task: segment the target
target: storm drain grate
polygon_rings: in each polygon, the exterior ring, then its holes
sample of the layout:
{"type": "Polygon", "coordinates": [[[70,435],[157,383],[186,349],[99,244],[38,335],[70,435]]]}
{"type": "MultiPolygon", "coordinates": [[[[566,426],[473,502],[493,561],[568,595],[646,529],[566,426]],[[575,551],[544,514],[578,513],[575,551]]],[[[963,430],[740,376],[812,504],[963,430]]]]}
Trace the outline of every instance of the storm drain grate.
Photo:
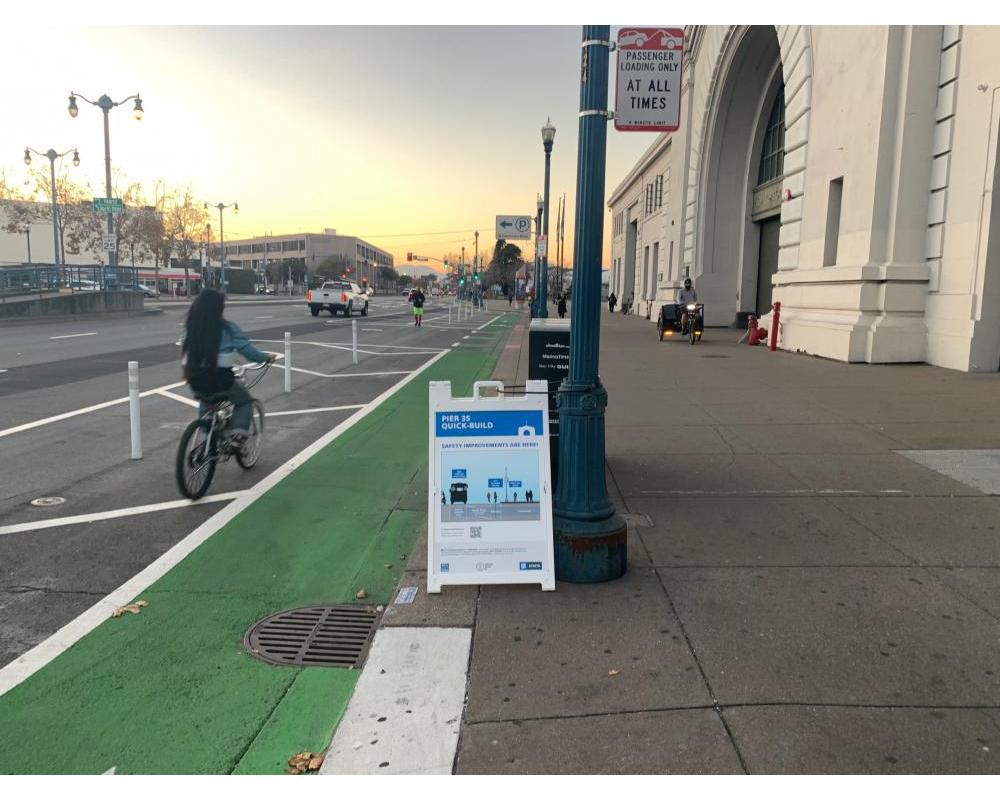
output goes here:
{"type": "Polygon", "coordinates": [[[378,613],[372,606],[334,605],[296,608],[269,616],[255,623],[245,635],[243,645],[252,656],[271,664],[290,666],[318,666],[351,669],[360,666],[376,626],[378,613]]]}

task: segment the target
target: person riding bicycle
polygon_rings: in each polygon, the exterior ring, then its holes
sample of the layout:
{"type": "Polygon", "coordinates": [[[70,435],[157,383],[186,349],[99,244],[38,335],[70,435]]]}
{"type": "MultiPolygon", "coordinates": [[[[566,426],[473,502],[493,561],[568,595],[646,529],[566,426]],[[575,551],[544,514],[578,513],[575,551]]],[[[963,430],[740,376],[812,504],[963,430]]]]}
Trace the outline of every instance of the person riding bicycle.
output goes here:
{"type": "Polygon", "coordinates": [[[684,279],[683,289],[679,290],[676,299],[676,304],[680,307],[681,315],[681,330],[686,332],[687,316],[687,306],[690,304],[696,304],[698,300],[696,292],[693,287],[692,281],[689,277],[684,279]]]}
{"type": "Polygon", "coordinates": [[[183,376],[200,402],[199,415],[206,414],[209,405],[204,398],[223,398],[232,402],[234,407],[228,430],[233,437],[234,446],[238,449],[249,435],[253,399],[244,385],[235,379],[232,369],[236,352],[250,361],[259,363],[274,362],[275,356],[263,353],[253,346],[244,332],[234,323],[223,319],[224,295],[213,289],[202,290],[191,304],[187,316],[182,346],[183,376]]]}

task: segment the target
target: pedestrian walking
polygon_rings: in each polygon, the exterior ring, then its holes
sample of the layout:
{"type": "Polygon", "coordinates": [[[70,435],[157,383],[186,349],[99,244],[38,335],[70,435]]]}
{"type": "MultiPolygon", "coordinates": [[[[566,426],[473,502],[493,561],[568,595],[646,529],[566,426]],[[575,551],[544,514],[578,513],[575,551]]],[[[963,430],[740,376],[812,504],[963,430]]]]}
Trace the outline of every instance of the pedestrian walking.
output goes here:
{"type": "Polygon", "coordinates": [[[567,304],[565,294],[561,294],[558,299],[557,309],[560,318],[565,318],[567,310],[567,304]]]}
{"type": "Polygon", "coordinates": [[[419,287],[415,291],[411,299],[413,309],[414,321],[414,325],[420,327],[422,319],[425,296],[419,287]]]}
{"type": "Polygon", "coordinates": [[[608,300],[609,313],[614,313],[614,310],[617,303],[617,298],[614,292],[609,293],[608,300]]]}
{"type": "Polygon", "coordinates": [[[513,293],[509,293],[507,298],[508,300],[508,305],[511,309],[514,298],[514,297],[513,293]]]}

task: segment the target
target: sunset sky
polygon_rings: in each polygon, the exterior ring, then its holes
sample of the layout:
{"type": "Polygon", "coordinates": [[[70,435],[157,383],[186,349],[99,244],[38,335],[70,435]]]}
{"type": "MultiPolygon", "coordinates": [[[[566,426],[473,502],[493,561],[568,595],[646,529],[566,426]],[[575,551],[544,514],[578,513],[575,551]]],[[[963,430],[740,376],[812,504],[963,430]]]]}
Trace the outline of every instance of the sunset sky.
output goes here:
{"type": "MultiPolygon", "coordinates": [[[[480,249],[491,249],[496,213],[533,214],[544,171],[540,129],[549,115],[557,128],[551,185],[553,238],[556,197],[567,192],[567,256],[573,251],[580,27],[239,27],[49,28],[42,59],[37,31],[6,27],[0,59],[5,80],[5,122],[0,128],[0,168],[17,184],[24,177],[23,148],[79,148],[82,162],[75,174],[103,195],[103,137],[100,111],[81,102],[79,116],[72,120],[66,110],[70,89],[94,99],[105,92],[116,100],[141,91],[146,117],[136,123],[129,104],[111,112],[112,166],[148,186],[159,177],[174,185],[191,185],[196,197],[211,203],[239,201],[241,214],[226,220],[226,237],[337,229],[338,233],[359,235],[392,252],[400,265],[409,250],[438,258],[465,245],[471,253],[474,229],[480,230],[480,249]]],[[[609,124],[607,186],[612,189],[656,136],[648,133],[616,133],[609,124]]],[[[610,215],[605,213],[605,254],[609,252],[610,215]]]]}

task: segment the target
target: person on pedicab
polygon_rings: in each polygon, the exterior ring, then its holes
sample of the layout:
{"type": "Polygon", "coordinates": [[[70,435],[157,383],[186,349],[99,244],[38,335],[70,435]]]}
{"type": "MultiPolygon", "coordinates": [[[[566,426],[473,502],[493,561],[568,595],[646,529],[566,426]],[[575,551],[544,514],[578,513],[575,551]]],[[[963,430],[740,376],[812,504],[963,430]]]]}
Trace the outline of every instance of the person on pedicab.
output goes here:
{"type": "Polygon", "coordinates": [[[688,314],[687,307],[690,304],[695,304],[699,301],[691,279],[688,276],[684,281],[683,288],[678,291],[676,303],[679,307],[681,324],[681,330],[686,332],[687,318],[688,314]]]}

